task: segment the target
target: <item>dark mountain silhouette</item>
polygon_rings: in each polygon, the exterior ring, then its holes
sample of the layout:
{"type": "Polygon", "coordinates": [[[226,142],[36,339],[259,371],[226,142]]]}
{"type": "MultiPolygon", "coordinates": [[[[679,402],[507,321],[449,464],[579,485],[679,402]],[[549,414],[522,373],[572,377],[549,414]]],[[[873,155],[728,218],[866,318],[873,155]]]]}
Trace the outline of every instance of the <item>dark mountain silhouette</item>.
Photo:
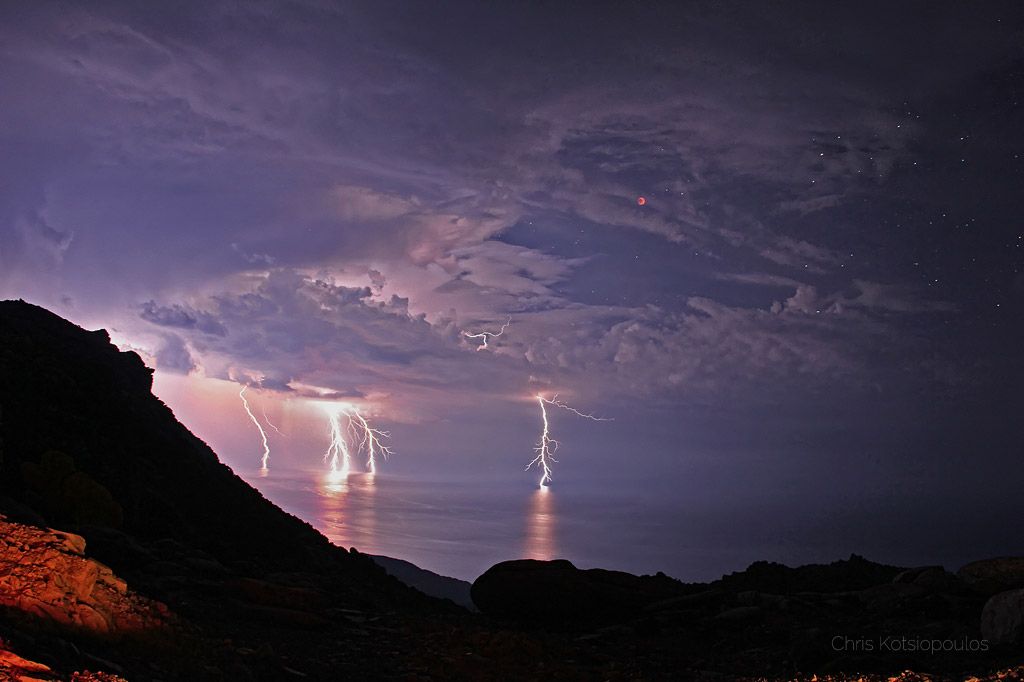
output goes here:
{"type": "MultiPolygon", "coordinates": [[[[389,677],[395,666],[394,656],[374,658],[381,647],[394,645],[412,621],[386,625],[395,632],[375,638],[368,620],[391,612],[395,618],[440,617],[458,610],[453,605],[430,598],[391,577],[368,556],[334,546],[310,525],[280,510],[218,460],[214,452],[176,420],[170,409],[151,393],[151,372],[134,352],[122,352],[112,345],[105,331],[88,332],[38,306],[16,300],[0,302],[0,510],[8,519],[75,532],[85,537],[88,556],[103,562],[145,596],[165,601],[178,615],[208,631],[187,646],[201,648],[210,643],[206,635],[219,633],[249,642],[242,653],[273,640],[273,652],[251,666],[235,652],[206,652],[223,669],[248,669],[259,678],[276,679],[288,659],[298,669],[362,670],[367,659],[373,659],[370,677],[389,677]],[[328,637],[294,637],[293,630],[322,630],[328,637]],[[351,631],[364,640],[353,650],[351,631]],[[291,647],[295,653],[283,657],[281,646],[291,647]],[[343,647],[328,640],[349,641],[343,647]]],[[[175,678],[174,655],[161,676],[175,678]]],[[[177,676],[185,680],[196,675],[191,667],[177,676]]]]}
{"type": "Polygon", "coordinates": [[[389,574],[397,578],[407,585],[411,586],[428,595],[442,599],[447,599],[469,610],[475,611],[476,607],[471,598],[470,594],[471,584],[465,581],[435,573],[404,560],[381,555],[368,555],[389,574]]]}
{"type": "Polygon", "coordinates": [[[105,331],[87,332],[39,307],[20,302],[0,301],[0,468],[3,493],[42,512],[51,525],[96,525],[119,529],[141,541],[168,538],[210,554],[226,566],[256,562],[263,571],[326,569],[348,572],[381,585],[381,596],[394,591],[392,582],[367,558],[340,551],[308,524],[281,511],[219,461],[212,450],[177,421],[168,407],[151,394],[151,373],[136,353],[117,351],[105,331]]]}

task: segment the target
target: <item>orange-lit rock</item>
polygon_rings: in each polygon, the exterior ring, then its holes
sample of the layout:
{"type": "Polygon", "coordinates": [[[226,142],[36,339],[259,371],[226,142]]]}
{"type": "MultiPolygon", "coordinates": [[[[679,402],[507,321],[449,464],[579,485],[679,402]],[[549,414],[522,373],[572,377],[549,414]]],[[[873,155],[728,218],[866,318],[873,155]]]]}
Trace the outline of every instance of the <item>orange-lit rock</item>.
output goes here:
{"type": "Polygon", "coordinates": [[[12,523],[0,515],[0,605],[55,624],[105,634],[115,634],[158,627],[166,621],[167,613],[166,607],[131,592],[124,581],[116,576],[107,566],[84,556],[85,540],[79,536],[64,532],[12,523]]]}
{"type": "Polygon", "coordinates": [[[0,679],[18,680],[20,682],[57,680],[57,678],[50,668],[44,664],[26,659],[9,650],[0,643],[0,679]]]}
{"type": "Polygon", "coordinates": [[[72,673],[70,677],[58,674],[47,665],[24,658],[13,651],[0,639],[0,680],[20,682],[57,682],[61,680],[70,680],[70,682],[127,682],[124,678],[113,674],[102,672],[80,671],[72,673]]]}

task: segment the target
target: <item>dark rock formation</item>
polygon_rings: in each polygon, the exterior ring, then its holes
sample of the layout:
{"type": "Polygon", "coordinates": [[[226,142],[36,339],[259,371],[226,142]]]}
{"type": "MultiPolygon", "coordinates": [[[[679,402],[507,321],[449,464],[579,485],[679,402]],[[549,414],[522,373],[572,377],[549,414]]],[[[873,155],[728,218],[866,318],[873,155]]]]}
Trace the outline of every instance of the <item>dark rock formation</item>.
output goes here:
{"type": "MultiPolygon", "coordinates": [[[[794,671],[968,670],[990,661],[1013,662],[1021,652],[1003,654],[983,638],[979,623],[984,598],[940,567],[905,569],[877,564],[853,555],[849,560],[793,568],[761,561],[710,584],[684,584],[665,577],[635,576],[610,571],[580,570],[567,561],[512,561],[495,565],[474,583],[471,595],[483,613],[507,625],[543,631],[547,637],[560,632],[578,632],[577,639],[608,651],[639,646],[653,662],[644,668],[659,670],[667,679],[688,677],[665,665],[672,658],[719,671],[723,679],[741,679],[755,670],[769,679],[794,676],[794,671]]],[[[1008,597],[990,605],[985,632],[1005,643],[1019,642],[1020,601],[1008,597]]],[[[955,675],[930,679],[962,679],[955,675]]]]}
{"type": "Polygon", "coordinates": [[[960,584],[957,577],[940,566],[928,566],[909,569],[903,571],[893,578],[893,583],[915,585],[930,590],[941,591],[945,589],[954,589],[960,584]]]}
{"type": "MultiPolygon", "coordinates": [[[[22,682],[52,682],[67,679],[65,675],[59,673],[46,664],[24,658],[0,641],[0,680],[22,682]]],[[[97,672],[85,670],[72,673],[70,677],[72,682],[128,682],[122,677],[101,671],[97,672]]]]}
{"type": "Polygon", "coordinates": [[[530,560],[514,560],[500,563],[490,568],[473,583],[471,593],[473,601],[481,611],[489,615],[516,620],[557,624],[580,622],[611,621],[627,619],[639,613],[645,606],[684,593],[684,584],[663,575],[639,577],[628,573],[598,569],[580,570],[567,560],[544,561],[530,560]]]}
{"type": "Polygon", "coordinates": [[[1024,589],[1017,589],[999,593],[990,598],[984,607],[981,617],[981,634],[993,643],[1002,644],[1024,644],[1024,589]]]}
{"type": "Polygon", "coordinates": [[[33,680],[45,681],[57,679],[50,667],[44,664],[26,659],[5,647],[0,642],[0,680],[34,681],[33,680]]]}
{"type": "Polygon", "coordinates": [[[476,607],[472,601],[470,594],[471,584],[465,581],[450,577],[437,574],[419,567],[405,560],[379,555],[368,555],[389,574],[406,584],[428,595],[441,599],[447,599],[464,608],[475,611],[476,607]]]}
{"type": "Polygon", "coordinates": [[[822,593],[858,590],[892,581],[904,569],[875,563],[857,555],[851,555],[849,559],[837,561],[830,564],[811,564],[793,568],[781,564],[763,561],[752,564],[744,571],[730,574],[712,584],[716,586],[732,590],[754,590],[784,594],[799,592],[815,592],[822,593]]]}
{"type": "Polygon", "coordinates": [[[968,586],[981,593],[991,595],[996,593],[1024,587],[1024,557],[1001,557],[972,562],[964,566],[957,572],[957,576],[968,586]]]}

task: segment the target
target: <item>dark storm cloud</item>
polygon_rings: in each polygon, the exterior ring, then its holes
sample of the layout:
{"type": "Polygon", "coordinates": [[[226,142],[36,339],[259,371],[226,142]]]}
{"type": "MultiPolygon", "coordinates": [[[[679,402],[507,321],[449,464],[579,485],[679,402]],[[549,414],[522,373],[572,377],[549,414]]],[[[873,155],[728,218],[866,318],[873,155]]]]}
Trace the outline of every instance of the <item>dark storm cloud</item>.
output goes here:
{"type": "MultiPolygon", "coordinates": [[[[50,96],[78,110],[112,109],[117,114],[101,119],[85,114],[84,127],[97,160],[137,167],[158,179],[169,166],[185,179],[208,168],[222,183],[281,184],[276,202],[256,193],[258,223],[221,223],[214,233],[199,224],[177,226],[195,236],[194,247],[208,250],[220,241],[219,262],[199,260],[205,273],[231,269],[221,240],[230,236],[233,250],[300,265],[329,253],[338,257],[407,255],[424,263],[457,246],[476,243],[507,228],[527,209],[564,212],[709,248],[720,240],[772,256],[780,252],[775,232],[750,226],[749,211],[722,196],[721,188],[739,180],[764,188],[790,205],[838,200],[860,176],[875,183],[904,152],[910,127],[869,100],[814,75],[797,73],[800,85],[781,99],[776,78],[760,79],[743,60],[701,40],[685,49],[656,49],[668,37],[655,34],[643,49],[627,36],[612,52],[642,69],[583,70],[558,88],[543,88],[530,68],[515,74],[502,56],[484,52],[478,66],[509,83],[480,91],[474,71],[447,70],[437,44],[374,47],[364,36],[405,31],[377,26],[366,8],[332,13],[296,5],[247,9],[215,4],[162,23],[160,15],[113,8],[54,13],[24,10],[26,25],[44,32],[10,32],[13,59],[25,79],[44,73],[62,88],[50,96]],[[290,242],[281,211],[307,223],[304,245],[290,242]],[[660,193],[644,212],[630,209],[637,194],[660,193]],[[297,45],[295,30],[308,37],[297,45]]],[[[443,16],[417,16],[410,26],[444,33],[443,16]]],[[[580,42],[571,61],[583,63],[591,46],[580,42]]],[[[549,29],[538,36],[545,50],[558,38],[549,29]]],[[[66,135],[67,127],[53,114],[47,123],[66,135]]],[[[481,17],[483,33],[494,29],[496,17],[481,17]]]]}
{"type": "Polygon", "coordinates": [[[398,386],[490,386],[509,391],[523,375],[587,387],[596,395],[731,396],[758,387],[798,399],[829,381],[866,386],[926,348],[932,376],[956,374],[960,346],[928,343],[959,312],[980,306],[928,268],[948,244],[930,226],[948,211],[923,175],[954,125],[937,121],[955,90],[985,72],[1005,73],[1017,36],[1009,22],[993,30],[1004,6],[974,9],[912,4],[868,10],[763,4],[698,3],[616,9],[468,3],[440,8],[413,3],[215,2],[171,7],[112,2],[69,7],[40,3],[5,9],[0,141],[11,152],[0,165],[7,189],[0,195],[2,292],[56,301],[70,292],[88,319],[120,321],[128,333],[182,334],[195,361],[220,377],[244,370],[281,389],[298,380],[336,391],[392,391],[398,386]],[[515,330],[489,353],[473,353],[459,330],[498,326],[513,314],[515,330]]]}
{"type": "Polygon", "coordinates": [[[210,315],[200,311],[196,311],[182,305],[160,306],[153,301],[142,303],[140,317],[145,320],[159,326],[192,329],[208,334],[223,336],[227,334],[226,328],[210,315]]]}
{"type": "Polygon", "coordinates": [[[161,341],[154,354],[156,365],[160,370],[178,374],[187,374],[196,368],[196,364],[184,340],[176,334],[164,334],[161,341]]]}
{"type": "Polygon", "coordinates": [[[44,242],[48,243],[55,256],[59,258],[70,246],[73,238],[73,234],[68,232],[64,232],[49,225],[46,221],[44,216],[40,215],[36,215],[33,219],[29,221],[27,227],[31,230],[44,242]]]}
{"type": "MultiPolygon", "coordinates": [[[[555,374],[552,368],[560,368],[573,377],[577,385],[591,385],[593,390],[653,398],[670,396],[687,401],[707,402],[727,399],[745,403],[791,399],[795,384],[805,391],[850,388],[863,389],[905,381],[904,371],[918,372],[918,379],[943,383],[961,375],[946,365],[926,367],[924,361],[909,361],[895,371],[890,359],[907,357],[921,340],[905,332],[891,313],[941,314],[950,310],[949,304],[910,297],[896,288],[860,281],[852,291],[823,295],[810,285],[797,285],[790,295],[763,307],[728,306],[705,297],[689,297],[685,310],[668,311],[654,307],[625,310],[609,310],[582,323],[577,318],[559,334],[538,335],[523,352],[534,366],[555,374]]],[[[789,280],[751,280],[783,290],[791,286],[789,280]]]]}
{"type": "Polygon", "coordinates": [[[423,317],[409,314],[407,301],[394,296],[387,300],[373,299],[370,287],[348,287],[285,270],[275,270],[260,278],[254,287],[240,293],[222,292],[204,301],[205,310],[183,310],[180,306],[166,307],[151,305],[144,308],[140,316],[152,323],[191,331],[190,344],[204,359],[204,367],[212,376],[257,382],[260,386],[321,398],[354,398],[402,387],[405,392],[447,390],[464,392],[486,384],[489,390],[511,389],[523,385],[524,368],[511,360],[479,357],[449,323],[428,324],[423,317]],[[207,325],[232,330],[231,334],[205,335],[196,320],[205,320],[207,325]]]}

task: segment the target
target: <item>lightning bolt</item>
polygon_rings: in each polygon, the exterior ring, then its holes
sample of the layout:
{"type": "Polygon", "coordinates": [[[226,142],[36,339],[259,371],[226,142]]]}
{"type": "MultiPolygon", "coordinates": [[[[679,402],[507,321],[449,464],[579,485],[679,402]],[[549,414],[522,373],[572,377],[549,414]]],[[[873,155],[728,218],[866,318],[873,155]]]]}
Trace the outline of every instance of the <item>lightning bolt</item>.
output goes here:
{"type": "Polygon", "coordinates": [[[482,343],[476,348],[477,352],[488,348],[489,338],[495,338],[500,337],[511,323],[511,317],[509,316],[506,322],[502,326],[498,333],[485,331],[472,334],[462,330],[462,335],[468,338],[481,339],[482,343]]]}
{"type": "Polygon", "coordinates": [[[545,489],[552,480],[551,464],[557,462],[554,455],[559,446],[559,442],[550,436],[550,428],[547,405],[551,405],[566,410],[584,418],[595,421],[612,421],[612,419],[597,417],[591,414],[584,413],[558,400],[556,394],[549,399],[538,393],[535,397],[541,409],[542,427],[540,439],[534,450],[537,454],[524,469],[528,470],[536,464],[542,473],[539,483],[540,489],[545,489]]]}
{"type": "Polygon", "coordinates": [[[597,417],[591,414],[584,413],[568,405],[561,401],[557,400],[557,394],[549,400],[544,399],[540,396],[536,396],[543,401],[571,412],[581,417],[595,421],[614,421],[614,418],[605,418],[597,417]]]}
{"type": "Polygon", "coordinates": [[[326,403],[324,408],[328,416],[330,428],[330,444],[324,456],[324,462],[330,465],[331,472],[342,478],[347,477],[350,471],[353,450],[357,453],[365,452],[367,457],[366,468],[371,475],[376,473],[378,456],[386,458],[393,454],[390,447],[383,444],[382,439],[391,437],[389,432],[374,428],[355,406],[335,403],[326,403]],[[348,421],[343,429],[343,420],[348,421]]]}
{"type": "Polygon", "coordinates": [[[540,406],[543,426],[540,441],[534,449],[537,454],[524,470],[528,470],[536,464],[540,469],[542,474],[539,484],[542,489],[552,481],[550,464],[557,461],[553,456],[559,445],[558,441],[550,437],[549,423],[545,400],[539,393],[536,397],[540,406]]]}
{"type": "Polygon", "coordinates": [[[391,449],[381,443],[381,438],[390,438],[389,432],[372,428],[365,418],[355,409],[350,419],[350,425],[354,425],[357,431],[361,432],[362,436],[360,442],[359,449],[367,451],[367,468],[371,474],[376,474],[376,455],[380,454],[386,460],[392,453],[391,449]]]}
{"type": "Polygon", "coordinates": [[[332,406],[337,409],[327,409],[330,428],[330,444],[324,456],[324,462],[330,465],[331,471],[345,477],[349,474],[351,463],[351,457],[345,435],[341,426],[341,419],[344,413],[342,406],[332,406]]]}
{"type": "Polygon", "coordinates": [[[244,385],[239,393],[243,406],[249,417],[260,433],[264,450],[261,460],[261,471],[267,471],[270,453],[269,445],[266,433],[261,425],[251,410],[245,395],[248,385],[244,385]]]}
{"type": "Polygon", "coordinates": [[[282,436],[286,435],[282,432],[281,432],[279,428],[271,422],[266,412],[266,408],[262,408],[262,413],[265,423],[276,432],[282,436]]]}

